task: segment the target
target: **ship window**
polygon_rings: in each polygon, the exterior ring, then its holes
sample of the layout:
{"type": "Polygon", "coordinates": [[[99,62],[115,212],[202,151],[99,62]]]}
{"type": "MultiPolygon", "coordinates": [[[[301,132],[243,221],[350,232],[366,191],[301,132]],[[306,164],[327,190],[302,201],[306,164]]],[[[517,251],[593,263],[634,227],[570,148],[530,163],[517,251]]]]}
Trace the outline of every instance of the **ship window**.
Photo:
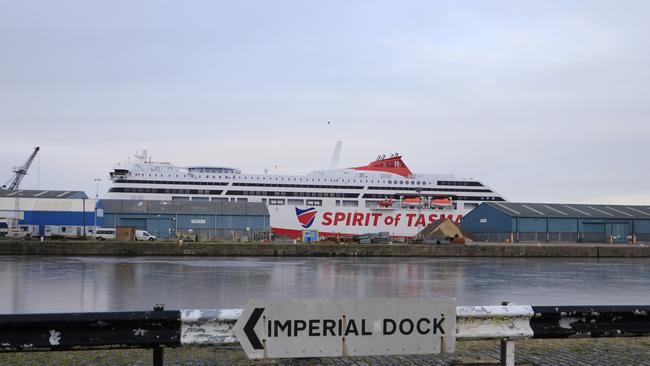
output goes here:
{"type": "Polygon", "coordinates": [[[309,206],[322,206],[322,200],[306,200],[306,205],[309,206]]]}
{"type": "Polygon", "coordinates": [[[388,184],[392,184],[392,181],[390,180],[387,181],[388,184]]]}

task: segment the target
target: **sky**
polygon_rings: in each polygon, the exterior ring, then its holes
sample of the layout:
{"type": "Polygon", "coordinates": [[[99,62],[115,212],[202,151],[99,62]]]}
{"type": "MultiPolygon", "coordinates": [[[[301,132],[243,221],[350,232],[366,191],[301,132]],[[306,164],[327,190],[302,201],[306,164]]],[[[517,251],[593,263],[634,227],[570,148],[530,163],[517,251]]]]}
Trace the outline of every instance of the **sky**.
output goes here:
{"type": "Polygon", "coordinates": [[[340,166],[363,166],[379,154],[399,152],[414,172],[477,178],[511,201],[534,202],[650,204],[650,4],[647,0],[595,1],[284,1],[56,0],[0,0],[0,185],[10,180],[12,167],[23,163],[36,145],[42,151],[20,188],[83,190],[92,197],[97,189],[94,178],[101,178],[99,193],[102,197],[109,187],[108,173],[116,163],[133,156],[137,150],[146,149],[154,160],[184,165],[212,164],[239,167],[245,173],[277,172],[296,175],[328,167],[336,141],[343,140],[340,166]]]}

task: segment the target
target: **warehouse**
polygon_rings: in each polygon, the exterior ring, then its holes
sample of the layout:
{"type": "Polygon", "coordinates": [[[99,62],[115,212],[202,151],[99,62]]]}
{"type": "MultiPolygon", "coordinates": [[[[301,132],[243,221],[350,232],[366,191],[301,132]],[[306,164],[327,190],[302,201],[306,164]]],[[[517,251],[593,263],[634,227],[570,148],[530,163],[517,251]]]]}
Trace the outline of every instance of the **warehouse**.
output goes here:
{"type": "Polygon", "coordinates": [[[650,206],[569,204],[524,203],[498,202],[487,202],[474,209],[461,220],[462,228],[470,233],[474,240],[500,242],[506,241],[517,242],[583,242],[634,243],[650,241],[650,206]]]}
{"type": "Polygon", "coordinates": [[[224,239],[235,240],[260,240],[269,238],[270,228],[270,219],[268,209],[264,203],[239,202],[190,201],[118,200],[102,200],[101,204],[104,209],[104,227],[112,227],[125,226],[148,231],[151,234],[161,238],[169,238],[190,237],[200,241],[224,239]]]}
{"type": "Polygon", "coordinates": [[[17,220],[21,230],[28,236],[43,236],[80,237],[93,234],[95,226],[102,226],[103,222],[102,212],[95,199],[89,199],[85,193],[80,191],[32,190],[0,190],[0,223],[9,226],[13,220],[17,220]],[[98,215],[94,215],[96,208],[98,215]]]}

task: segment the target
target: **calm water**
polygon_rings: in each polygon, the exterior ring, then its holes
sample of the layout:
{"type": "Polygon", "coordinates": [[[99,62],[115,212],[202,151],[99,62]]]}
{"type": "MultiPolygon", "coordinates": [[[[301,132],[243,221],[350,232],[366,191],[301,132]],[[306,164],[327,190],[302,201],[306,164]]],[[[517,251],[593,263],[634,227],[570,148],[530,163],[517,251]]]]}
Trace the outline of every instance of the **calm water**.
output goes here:
{"type": "Polygon", "coordinates": [[[243,308],[249,298],[282,297],[294,298],[415,297],[433,298],[439,296],[455,296],[459,305],[494,305],[506,300],[520,304],[543,305],[574,304],[650,304],[650,259],[517,259],[483,258],[184,258],[146,257],[131,258],[113,257],[36,257],[0,256],[0,313],[142,310],[151,309],[155,303],[164,303],[167,309],[190,308],[243,308]]]}

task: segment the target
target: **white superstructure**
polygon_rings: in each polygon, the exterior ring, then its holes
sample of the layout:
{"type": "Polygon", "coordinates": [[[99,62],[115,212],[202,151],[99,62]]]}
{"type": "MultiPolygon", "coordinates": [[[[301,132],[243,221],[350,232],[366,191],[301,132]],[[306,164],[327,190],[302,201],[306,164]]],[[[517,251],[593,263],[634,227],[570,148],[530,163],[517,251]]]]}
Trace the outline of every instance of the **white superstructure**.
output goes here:
{"type": "Polygon", "coordinates": [[[136,155],[136,161],[116,166],[110,174],[112,182],[108,198],[121,199],[151,200],[234,201],[265,202],[269,207],[271,226],[276,234],[294,237],[299,236],[306,230],[317,230],[321,236],[348,235],[378,232],[388,232],[393,236],[414,236],[427,224],[438,219],[449,218],[458,222],[462,216],[485,201],[504,201],[502,197],[487,186],[476,180],[456,177],[452,175],[413,174],[398,154],[380,156],[368,165],[352,168],[315,171],[305,175],[242,174],[240,170],[232,167],[210,166],[180,167],[164,162],[154,162],[143,152],[136,155]]]}

